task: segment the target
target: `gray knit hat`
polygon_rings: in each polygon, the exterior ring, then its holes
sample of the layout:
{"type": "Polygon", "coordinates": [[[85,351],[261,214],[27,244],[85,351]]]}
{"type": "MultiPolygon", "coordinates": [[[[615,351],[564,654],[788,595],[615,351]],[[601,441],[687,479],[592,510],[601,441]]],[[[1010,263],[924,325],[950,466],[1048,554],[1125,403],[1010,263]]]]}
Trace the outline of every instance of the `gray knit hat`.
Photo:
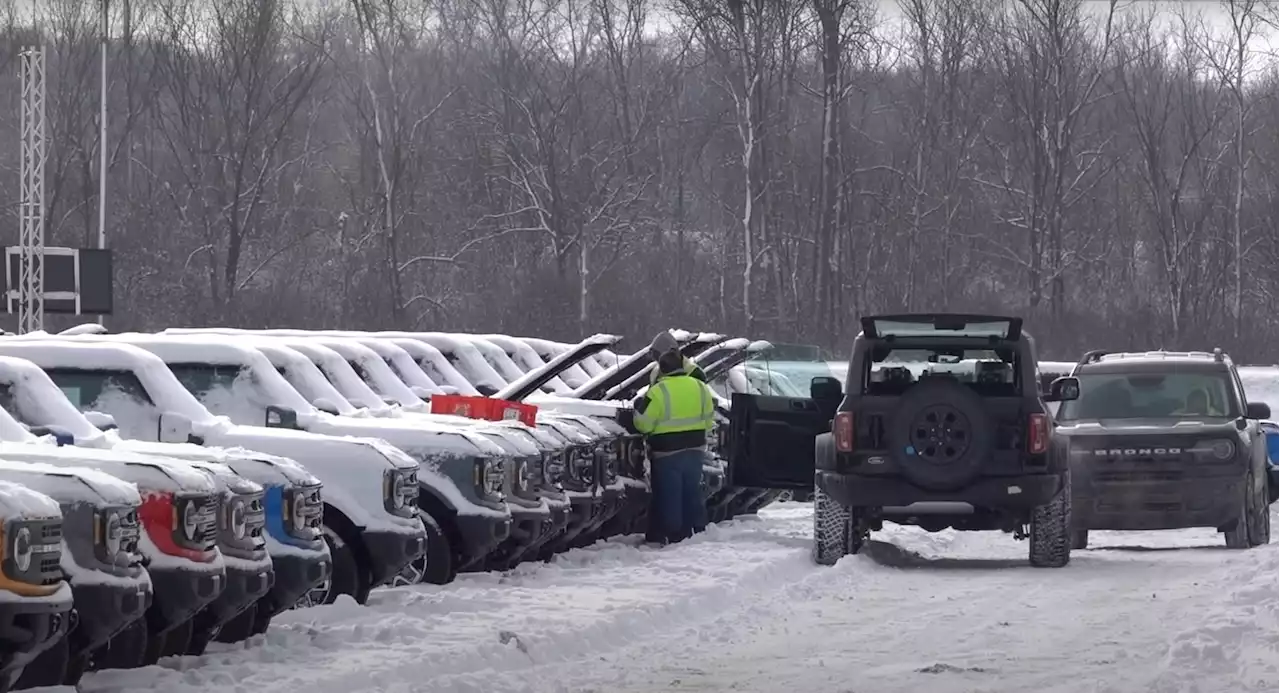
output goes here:
{"type": "Polygon", "coordinates": [[[678,352],[680,347],[677,341],[669,330],[663,330],[656,335],[651,342],[649,349],[650,355],[655,361],[664,353],[678,352]]]}

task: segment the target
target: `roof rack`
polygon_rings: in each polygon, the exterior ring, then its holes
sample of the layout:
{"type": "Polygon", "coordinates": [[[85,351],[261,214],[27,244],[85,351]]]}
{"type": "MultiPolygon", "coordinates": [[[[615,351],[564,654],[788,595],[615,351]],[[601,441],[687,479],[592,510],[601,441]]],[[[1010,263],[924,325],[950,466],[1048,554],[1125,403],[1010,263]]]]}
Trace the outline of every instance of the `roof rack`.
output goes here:
{"type": "Polygon", "coordinates": [[[1077,367],[1109,359],[1176,358],[1211,359],[1217,363],[1230,363],[1230,358],[1220,347],[1214,347],[1212,352],[1200,351],[1169,351],[1162,349],[1139,352],[1111,352],[1104,350],[1092,350],[1085,353],[1077,363],[1077,367]]]}

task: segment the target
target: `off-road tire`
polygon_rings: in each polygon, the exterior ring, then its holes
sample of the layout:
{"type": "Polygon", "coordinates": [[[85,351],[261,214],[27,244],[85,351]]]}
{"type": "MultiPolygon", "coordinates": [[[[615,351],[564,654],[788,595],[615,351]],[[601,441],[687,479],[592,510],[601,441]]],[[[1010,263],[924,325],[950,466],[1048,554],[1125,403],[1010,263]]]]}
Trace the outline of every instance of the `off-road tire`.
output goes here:
{"type": "Polygon", "coordinates": [[[167,652],[166,655],[181,655],[200,656],[204,654],[210,642],[217,638],[221,631],[221,625],[205,623],[205,619],[201,619],[202,622],[194,626],[184,651],[178,652],[167,652]]]}
{"type": "Polygon", "coordinates": [[[1257,479],[1252,471],[1246,477],[1245,494],[1241,507],[1241,514],[1234,527],[1224,533],[1226,547],[1234,549],[1246,549],[1268,544],[1270,540],[1270,515],[1269,508],[1266,504],[1266,491],[1257,491],[1253,489],[1257,479]]]}
{"type": "Polygon", "coordinates": [[[272,620],[274,615],[271,611],[264,609],[256,609],[252,629],[250,634],[251,636],[264,634],[268,629],[272,620]]]}
{"type": "Polygon", "coordinates": [[[820,490],[815,490],[813,515],[814,523],[812,559],[816,564],[828,566],[833,565],[846,555],[853,555],[860,551],[866,536],[866,531],[858,521],[857,513],[854,509],[841,505],[820,490]]]}
{"type": "Polygon", "coordinates": [[[456,564],[454,558],[454,549],[448,535],[444,530],[440,522],[424,511],[418,511],[425,529],[426,536],[425,566],[424,566],[422,582],[426,584],[443,585],[452,582],[456,576],[456,564]]]}
{"type": "Polygon", "coordinates": [[[223,625],[214,638],[217,642],[230,644],[246,640],[252,635],[258,611],[257,604],[253,604],[223,625]]]}
{"type": "Polygon", "coordinates": [[[357,555],[350,538],[342,536],[338,531],[325,525],[322,529],[324,538],[329,547],[332,561],[331,585],[323,603],[332,605],[341,594],[349,595],[359,604],[365,604],[373,587],[371,573],[368,566],[363,564],[357,555]]]}
{"type": "Polygon", "coordinates": [[[182,623],[161,634],[149,632],[147,641],[146,652],[142,663],[146,666],[156,664],[160,658],[184,653],[191,639],[194,628],[194,619],[190,618],[182,623]]]}
{"type": "Polygon", "coordinates": [[[13,688],[17,690],[31,688],[60,686],[64,684],[64,680],[71,660],[70,646],[69,639],[64,636],[57,642],[41,653],[25,667],[21,674],[14,683],[13,688]]]}
{"type": "Polygon", "coordinates": [[[148,631],[145,618],[139,618],[114,635],[106,645],[94,651],[91,656],[91,670],[116,669],[129,669],[142,667],[147,649],[148,631]]]}
{"type": "Polygon", "coordinates": [[[1071,527],[1071,476],[1069,472],[1063,476],[1063,484],[1057,495],[1047,503],[1033,508],[1029,526],[1029,562],[1032,567],[1059,568],[1068,565],[1074,539],[1071,527]]]}
{"type": "Polygon", "coordinates": [[[1089,531],[1087,530],[1073,530],[1071,538],[1071,548],[1074,550],[1083,550],[1087,548],[1089,540],[1089,531]]]}

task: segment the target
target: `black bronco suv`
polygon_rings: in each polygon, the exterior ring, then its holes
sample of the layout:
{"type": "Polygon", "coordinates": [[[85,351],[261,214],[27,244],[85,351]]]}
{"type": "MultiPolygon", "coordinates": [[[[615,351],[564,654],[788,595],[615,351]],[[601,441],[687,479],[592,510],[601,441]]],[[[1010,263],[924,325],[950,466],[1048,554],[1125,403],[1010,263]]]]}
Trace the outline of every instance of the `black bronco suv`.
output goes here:
{"type": "Polygon", "coordinates": [[[730,479],[735,485],[814,490],[814,561],[828,565],[860,550],[869,532],[880,528],[885,520],[936,531],[951,527],[962,530],[1002,530],[1030,540],[1029,555],[1031,566],[1065,567],[1070,557],[1071,477],[1067,462],[1054,442],[1053,422],[1043,402],[1071,398],[1070,380],[1042,399],[1038,388],[1034,342],[1022,332],[1021,318],[952,314],[913,314],[864,317],[849,364],[845,392],[834,378],[814,378],[809,399],[733,394],[730,479]]]}
{"type": "Polygon", "coordinates": [[[1271,414],[1268,404],[1248,401],[1235,365],[1219,348],[1211,352],[1085,353],[1068,378],[1058,378],[1056,385],[1068,380],[1080,398],[1059,405],[1057,441],[1070,461],[1074,481],[1073,548],[1086,548],[1089,530],[1148,530],[1208,527],[1223,532],[1228,548],[1248,548],[1270,543],[1270,522],[1266,440],[1260,422],[1271,414]]]}

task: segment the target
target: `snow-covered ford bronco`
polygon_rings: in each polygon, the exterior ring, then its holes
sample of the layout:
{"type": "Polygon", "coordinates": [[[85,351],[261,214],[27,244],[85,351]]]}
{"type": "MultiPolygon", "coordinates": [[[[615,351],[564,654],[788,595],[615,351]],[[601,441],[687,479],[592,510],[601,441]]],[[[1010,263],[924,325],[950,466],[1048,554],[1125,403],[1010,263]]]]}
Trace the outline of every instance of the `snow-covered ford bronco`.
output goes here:
{"type": "MultiPolygon", "coordinates": [[[[140,495],[136,486],[99,471],[88,468],[0,461],[0,481],[17,483],[49,496],[59,504],[63,518],[61,568],[72,588],[77,619],[68,635],[36,658],[17,681],[17,688],[76,685],[89,665],[92,654],[130,624],[141,618],[151,602],[151,582],[138,551],[140,495]]],[[[77,452],[71,447],[56,452],[74,461],[77,452]]],[[[140,648],[146,643],[136,641],[133,646],[140,648]]],[[[133,655],[141,659],[140,650],[133,655]]]]}
{"type": "Polygon", "coordinates": [[[46,495],[12,482],[0,481],[0,566],[0,691],[8,691],[26,666],[64,637],[70,624],[73,599],[71,588],[63,578],[61,567],[63,521],[58,503],[46,495]]]}
{"type": "Polygon", "coordinates": [[[1086,548],[1089,530],[1144,530],[1207,527],[1223,532],[1227,547],[1245,549],[1270,543],[1271,521],[1266,440],[1260,421],[1272,415],[1268,404],[1248,401],[1234,363],[1220,350],[1205,352],[1085,353],[1069,376],[1053,381],[1053,389],[1069,385],[1079,391],[1079,399],[1062,403],[1057,413],[1058,442],[1071,461],[1073,480],[1073,549],[1086,548]]]}
{"type": "MultiPolygon", "coordinates": [[[[746,487],[815,489],[813,559],[827,565],[861,549],[869,532],[888,521],[919,526],[926,530],[1003,530],[1028,539],[1031,566],[1064,567],[1070,558],[1071,476],[1037,386],[1035,349],[1019,318],[952,314],[913,314],[862,317],[862,332],[854,340],[844,392],[835,378],[814,378],[809,398],[732,394],[730,483],[746,487]]],[[[1070,400],[1078,393],[1066,387],[1046,399],[1070,400]]]]}
{"type": "Polygon", "coordinates": [[[238,505],[249,511],[250,498],[227,498],[223,532],[231,534],[230,541],[220,546],[230,563],[247,552],[254,563],[262,549],[252,536],[265,524],[264,536],[275,578],[267,594],[218,630],[217,640],[230,643],[264,631],[272,616],[300,601],[328,578],[331,566],[330,552],[320,536],[320,519],[323,509],[320,481],[291,459],[242,449],[225,449],[182,444],[120,439],[114,418],[100,412],[80,413],[40,368],[27,360],[0,356],[0,406],[35,434],[50,433],[69,440],[79,447],[126,450],[195,463],[215,463],[229,467],[235,474],[263,486],[261,525],[253,512],[237,513],[238,505]]]}
{"type": "Polygon", "coordinates": [[[425,532],[412,507],[417,495],[418,464],[402,451],[378,439],[321,435],[283,427],[237,425],[227,418],[214,416],[182,386],[162,360],[147,351],[121,342],[105,342],[102,338],[11,337],[0,340],[0,354],[29,360],[42,368],[77,408],[111,414],[124,437],[171,443],[193,443],[225,448],[242,448],[295,459],[325,484],[322,528],[333,557],[333,584],[327,599],[346,593],[363,604],[373,586],[386,584],[425,550],[425,532]]]}

